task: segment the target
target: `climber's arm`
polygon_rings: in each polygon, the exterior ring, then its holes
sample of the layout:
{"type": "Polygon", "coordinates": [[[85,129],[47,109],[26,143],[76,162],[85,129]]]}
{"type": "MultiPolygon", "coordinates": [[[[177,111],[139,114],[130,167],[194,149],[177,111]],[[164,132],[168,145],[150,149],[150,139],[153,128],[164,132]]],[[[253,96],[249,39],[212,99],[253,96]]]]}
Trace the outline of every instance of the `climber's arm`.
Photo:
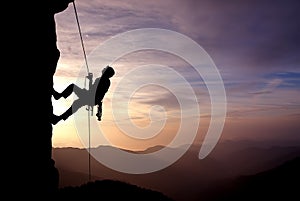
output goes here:
{"type": "Polygon", "coordinates": [[[98,105],[97,110],[96,117],[97,115],[98,121],[101,121],[102,113],[102,102],[101,102],[96,105],[98,105]]]}

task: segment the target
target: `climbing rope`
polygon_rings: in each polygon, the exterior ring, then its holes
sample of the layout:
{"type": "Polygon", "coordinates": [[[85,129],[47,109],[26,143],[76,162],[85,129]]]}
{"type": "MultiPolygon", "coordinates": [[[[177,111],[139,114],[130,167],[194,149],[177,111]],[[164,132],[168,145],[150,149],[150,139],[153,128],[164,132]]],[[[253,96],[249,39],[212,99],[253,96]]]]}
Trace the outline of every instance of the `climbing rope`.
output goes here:
{"type": "Polygon", "coordinates": [[[89,75],[89,68],[88,66],[86,54],[83,41],[82,34],[81,30],[78,16],[76,7],[75,2],[76,1],[73,1],[73,5],[76,19],[77,24],[80,37],[82,47],[84,56],[85,62],[87,68],[87,72],[89,75]]]}
{"type": "MultiPolygon", "coordinates": [[[[85,62],[87,70],[87,77],[89,80],[90,81],[89,88],[90,89],[92,82],[92,73],[89,72],[89,68],[88,66],[86,54],[83,41],[82,34],[79,21],[76,7],[75,2],[76,1],[73,1],[73,5],[76,19],[77,24],[80,37],[81,43],[81,44],[83,51],[85,62]]],[[[91,181],[91,163],[90,152],[91,146],[90,123],[90,111],[93,112],[93,108],[89,108],[87,109],[88,111],[88,153],[89,151],[88,160],[88,165],[89,177],[89,181],[91,181]]]]}

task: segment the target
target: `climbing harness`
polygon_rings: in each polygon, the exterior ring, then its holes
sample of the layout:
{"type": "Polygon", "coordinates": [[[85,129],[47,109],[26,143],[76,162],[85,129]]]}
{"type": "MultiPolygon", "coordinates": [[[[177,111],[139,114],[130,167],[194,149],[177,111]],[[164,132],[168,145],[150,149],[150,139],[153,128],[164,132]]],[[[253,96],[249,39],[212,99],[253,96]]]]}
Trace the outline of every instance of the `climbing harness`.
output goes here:
{"type": "MultiPolygon", "coordinates": [[[[92,86],[93,80],[93,74],[88,72],[88,76],[87,74],[85,81],[87,78],[89,81],[89,85],[88,89],[90,90],[92,86]]],[[[90,100],[88,105],[87,106],[86,110],[91,111],[91,117],[93,114],[93,104],[92,102],[94,101],[90,100]]],[[[89,97],[92,98],[94,97],[89,97]]],[[[86,81],[85,82],[86,84],[86,81]]],[[[85,87],[86,89],[86,86],[85,87]]]]}

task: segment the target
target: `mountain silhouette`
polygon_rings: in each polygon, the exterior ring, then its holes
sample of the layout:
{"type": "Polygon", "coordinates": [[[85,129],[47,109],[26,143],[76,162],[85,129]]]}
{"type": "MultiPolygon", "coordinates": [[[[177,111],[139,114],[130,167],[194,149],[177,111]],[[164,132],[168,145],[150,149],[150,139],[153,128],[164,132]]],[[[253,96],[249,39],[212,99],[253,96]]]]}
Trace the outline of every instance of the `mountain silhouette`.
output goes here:
{"type": "MultiPolygon", "coordinates": [[[[198,159],[199,145],[193,145],[180,159],[170,166],[162,170],[152,173],[141,175],[127,174],[115,171],[101,164],[91,156],[91,163],[93,179],[110,179],[123,181],[149,189],[158,191],[178,201],[184,200],[195,201],[211,196],[209,189],[215,186],[220,186],[219,190],[224,188],[223,183],[230,183],[233,179],[242,175],[251,175],[268,170],[300,155],[300,147],[296,146],[268,146],[265,144],[258,145],[251,143],[245,143],[241,141],[225,141],[219,143],[211,154],[206,158],[202,160],[198,159]]],[[[53,156],[60,172],[66,172],[60,176],[60,187],[80,185],[82,181],[87,181],[88,177],[88,153],[86,149],[72,148],[53,148],[53,156]]],[[[109,156],[111,150],[117,148],[108,146],[100,146],[92,149],[97,149],[101,154],[109,156]]],[[[160,146],[149,148],[144,151],[130,151],[137,154],[147,153],[163,148],[160,146]]],[[[170,152],[177,148],[171,148],[166,147],[170,152]]],[[[153,158],[154,163],[162,158],[153,158]]]]}
{"type": "Polygon", "coordinates": [[[238,200],[243,200],[247,201],[254,200],[299,200],[300,197],[299,192],[299,188],[300,172],[299,174],[300,166],[300,156],[295,158],[291,159],[278,166],[273,168],[253,175],[241,176],[229,182],[228,181],[220,185],[216,188],[211,189],[210,196],[206,197],[207,198],[202,197],[202,200],[207,201],[214,201],[229,200],[233,201],[238,200]]]}
{"type": "Polygon", "coordinates": [[[64,199],[68,200],[73,199],[77,200],[81,199],[84,200],[88,198],[99,198],[99,200],[125,200],[138,201],[142,200],[149,201],[173,201],[172,199],[159,192],[143,188],[124,182],[113,180],[97,180],[92,182],[88,182],[79,186],[72,187],[68,187],[60,188],[54,198],[60,200],[64,199]]]}

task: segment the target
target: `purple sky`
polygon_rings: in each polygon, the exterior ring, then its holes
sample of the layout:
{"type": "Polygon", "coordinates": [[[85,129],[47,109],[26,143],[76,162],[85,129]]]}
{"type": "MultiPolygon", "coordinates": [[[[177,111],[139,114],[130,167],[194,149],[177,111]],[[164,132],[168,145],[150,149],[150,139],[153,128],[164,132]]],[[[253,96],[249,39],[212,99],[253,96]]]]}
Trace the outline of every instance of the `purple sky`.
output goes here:
{"type": "MultiPolygon", "coordinates": [[[[299,132],[300,108],[300,41],[299,33],[300,27],[300,2],[296,0],[279,1],[275,0],[246,0],[242,1],[234,0],[223,1],[213,0],[165,0],[149,1],[131,0],[123,1],[93,0],[87,1],[77,0],[76,4],[85,47],[88,55],[102,43],[118,34],[141,28],[160,28],[175,31],[185,35],[200,45],[210,55],[217,67],[223,79],[226,91],[227,101],[227,117],[222,138],[227,139],[248,139],[276,141],[300,142],[299,132]]],[[[55,86],[62,89],[68,82],[76,79],[84,61],[73,7],[71,3],[67,10],[56,15],[58,46],[61,52],[61,56],[55,78],[61,82],[55,86]]],[[[203,83],[193,73],[184,62],[175,59],[170,56],[147,52],[122,58],[116,64],[117,71],[122,72],[115,77],[119,79],[123,72],[130,70],[130,66],[137,66],[153,62],[171,66],[181,72],[196,90],[203,111],[207,112],[209,100],[208,94],[203,83]]],[[[164,105],[174,103],[174,97],[167,94],[153,97],[149,94],[143,94],[146,100],[136,99],[136,103],[144,109],[141,105],[146,106],[154,103],[164,105]]],[[[64,137],[61,141],[62,130],[71,127],[61,123],[61,131],[58,127],[54,139],[54,145],[70,145],[64,137]]],[[[147,113],[141,112],[139,118],[147,113]]],[[[69,124],[73,126],[71,120],[67,120],[69,124]]]]}

